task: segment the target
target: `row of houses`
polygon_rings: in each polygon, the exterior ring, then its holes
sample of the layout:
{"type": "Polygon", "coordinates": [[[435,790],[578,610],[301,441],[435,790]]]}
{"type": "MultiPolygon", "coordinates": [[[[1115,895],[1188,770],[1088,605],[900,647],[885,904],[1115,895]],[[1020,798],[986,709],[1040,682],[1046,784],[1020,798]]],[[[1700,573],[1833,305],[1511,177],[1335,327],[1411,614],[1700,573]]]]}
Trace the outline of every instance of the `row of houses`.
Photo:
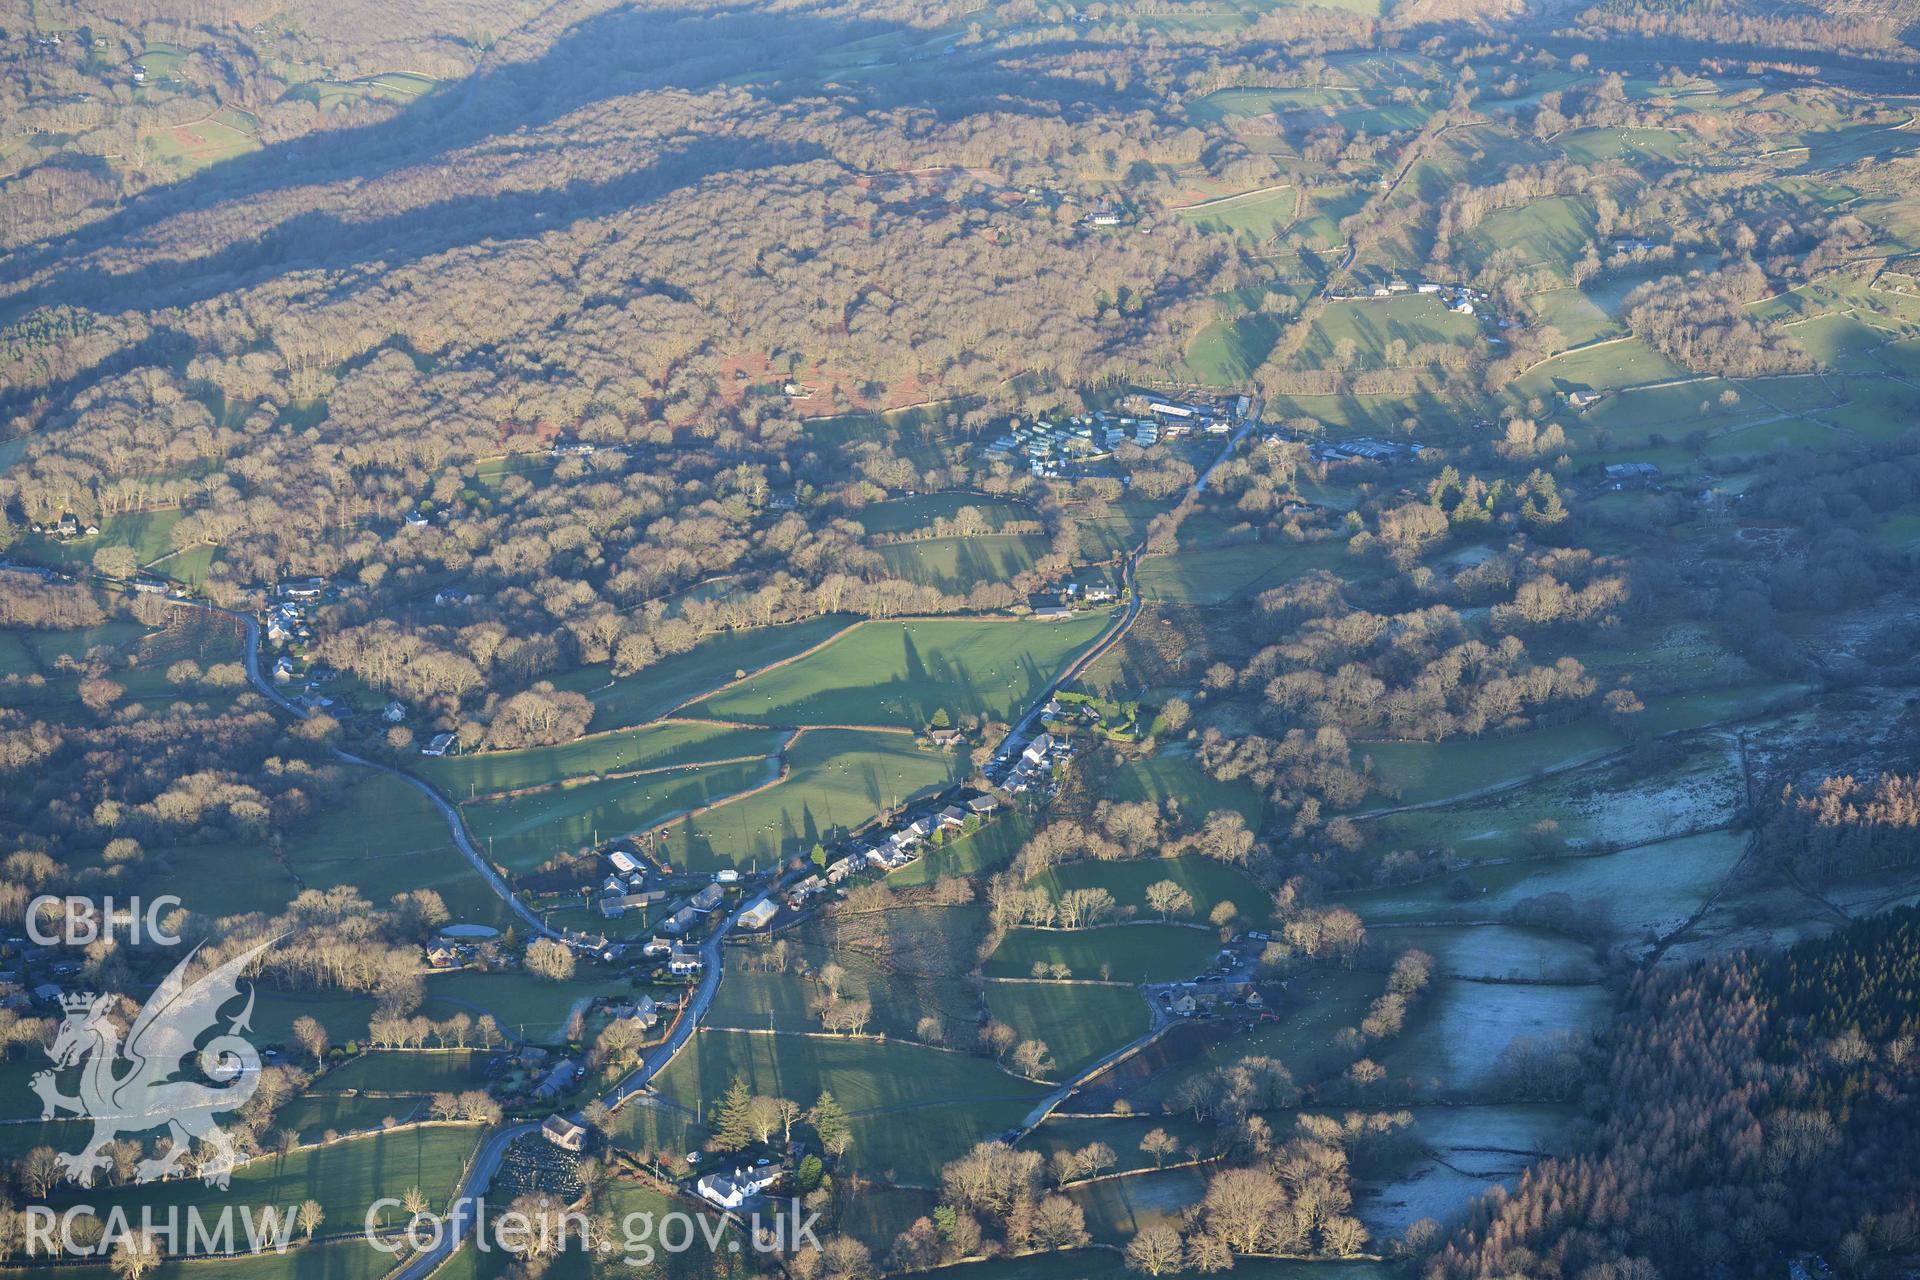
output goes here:
{"type": "MultiPolygon", "coordinates": [[[[1007,765],[1004,778],[998,780],[998,784],[1010,793],[1019,794],[1028,790],[1047,777],[1054,766],[1071,759],[1075,749],[1069,741],[1044,730],[1028,743],[1017,758],[1013,758],[1007,765]]],[[[992,778],[994,766],[990,766],[988,777],[992,778]]],[[[1050,703],[1058,712],[1058,703],[1050,703]]]]}

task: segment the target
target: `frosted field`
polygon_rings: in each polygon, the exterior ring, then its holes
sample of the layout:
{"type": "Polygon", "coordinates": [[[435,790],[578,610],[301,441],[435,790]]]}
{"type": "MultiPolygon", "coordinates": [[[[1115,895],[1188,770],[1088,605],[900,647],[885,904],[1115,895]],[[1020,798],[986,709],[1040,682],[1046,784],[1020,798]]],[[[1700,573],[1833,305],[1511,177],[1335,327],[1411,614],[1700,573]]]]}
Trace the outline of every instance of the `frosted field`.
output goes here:
{"type": "Polygon", "coordinates": [[[1335,899],[1372,923],[1494,921],[1515,904],[1547,893],[1565,893],[1577,904],[1605,903],[1615,932],[1626,938],[1669,932],[1684,922],[1726,877],[1745,849],[1745,835],[1724,831],[1649,844],[1608,854],[1534,860],[1469,869],[1457,877],[1405,887],[1342,895],[1335,899]],[[1475,892],[1456,901],[1449,893],[1453,879],[1464,879],[1475,892]]]}
{"type": "Polygon", "coordinates": [[[1441,1093],[1473,1090],[1492,1082],[1501,1053],[1517,1039],[1543,1040],[1566,1032],[1583,1033],[1598,1029],[1609,1015],[1610,1003],[1605,991],[1596,986],[1513,985],[1446,979],[1432,985],[1400,1035],[1380,1047],[1377,1058],[1392,1080],[1412,1079],[1421,1089],[1441,1093]]]}

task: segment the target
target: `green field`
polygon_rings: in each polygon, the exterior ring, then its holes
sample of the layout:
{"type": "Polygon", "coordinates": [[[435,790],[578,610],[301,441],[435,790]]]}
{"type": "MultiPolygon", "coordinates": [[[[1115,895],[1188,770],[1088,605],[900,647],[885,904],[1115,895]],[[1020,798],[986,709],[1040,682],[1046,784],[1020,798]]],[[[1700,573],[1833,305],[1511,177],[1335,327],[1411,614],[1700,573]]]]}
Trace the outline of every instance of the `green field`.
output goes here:
{"type": "Polygon", "coordinates": [[[1109,615],[1101,610],[1058,623],[1023,621],[949,620],[867,623],[802,659],[718,693],[689,709],[688,714],[751,723],[786,725],[890,725],[921,728],[942,708],[952,716],[981,715],[1003,720],[1024,707],[1079,652],[1109,626],[1109,615]]]}
{"type": "Polygon", "coordinates": [[[316,1092],[432,1093],[484,1087],[487,1077],[486,1066],[491,1054],[470,1049],[464,1050],[396,1051],[369,1052],[339,1065],[320,1077],[311,1088],[316,1092]]]}
{"type": "Polygon", "coordinates": [[[581,668],[553,680],[556,686],[587,694],[595,705],[591,733],[644,724],[659,718],[679,704],[745,674],[807,650],[846,628],[853,620],[843,615],[829,615],[787,625],[722,632],[707,637],[688,652],[664,658],[634,675],[614,677],[605,663],[581,668]]]}
{"type": "Polygon", "coordinates": [[[1084,1210],[1087,1229],[1096,1242],[1122,1246],[1143,1227],[1162,1224],[1180,1227],[1182,1209],[1205,1197],[1206,1177],[1200,1170],[1188,1168],[1149,1173],[1133,1177],[1075,1185],[1067,1194],[1084,1210]]]}
{"type": "Polygon", "coordinates": [[[1121,907],[1138,907],[1142,918],[1154,918],[1144,902],[1147,886],[1165,880],[1181,885],[1194,899],[1193,921],[1205,922],[1216,904],[1231,901],[1237,909],[1241,927],[1262,928],[1271,917],[1269,894],[1242,872],[1217,860],[1201,856],[1120,861],[1082,861],[1053,868],[1033,883],[1058,898],[1069,889],[1097,887],[1107,889],[1121,907]]]}
{"type": "MultiPolygon", "coordinates": [[[[159,1280],[379,1280],[392,1269],[395,1258],[358,1239],[336,1242],[318,1242],[279,1253],[271,1250],[237,1258],[169,1260],[148,1274],[159,1280]]],[[[119,1280],[107,1264],[95,1265],[64,1265],[59,1269],[63,1280],[119,1280]]],[[[322,1229],[332,1231],[332,1223],[322,1229]]]]}
{"type": "Polygon", "coordinates": [[[1037,513],[1029,507],[981,494],[958,492],[925,493],[873,503],[859,509],[854,517],[868,535],[902,534],[932,527],[936,519],[952,519],[961,508],[970,507],[979,512],[993,528],[997,529],[1009,521],[1038,519],[1037,513]]]}
{"type": "Polygon", "coordinates": [[[1337,572],[1357,568],[1343,538],[1312,542],[1275,541],[1179,550],[1176,554],[1144,557],[1138,569],[1138,586],[1143,598],[1178,604],[1217,605],[1239,596],[1270,588],[1316,568],[1337,572]]]}
{"type": "Polygon", "coordinates": [[[891,575],[953,595],[963,595],[982,583],[1009,583],[1018,575],[1032,569],[1036,561],[1049,552],[1049,541],[1042,535],[990,534],[968,537],[951,537],[885,544],[875,549],[891,575]]]}
{"type": "Polygon", "coordinates": [[[597,734],[555,746],[422,760],[412,768],[445,793],[457,799],[544,785],[581,777],[667,768],[776,754],[786,737],[778,732],[692,722],[671,721],[645,727],[597,734]]]}
{"type": "Polygon", "coordinates": [[[1218,936],[1211,928],[1155,923],[1115,924],[1080,930],[1020,928],[1010,930],[984,967],[988,977],[1028,977],[1035,963],[1065,964],[1073,977],[1131,982],[1160,982],[1191,978],[1205,970],[1220,948],[1218,936]]]}
{"type": "Polygon", "coordinates": [[[879,1180],[893,1187],[937,1188],[941,1166],[961,1156],[978,1142],[990,1140],[1018,1126],[1033,1109],[1033,1099],[978,1098],[967,1101],[916,1105],[902,1112],[880,1112],[850,1117],[854,1144],[847,1161],[858,1175],[879,1180]]]}
{"type": "Polygon", "coordinates": [[[1248,380],[1273,350],[1286,323],[1281,316],[1269,313],[1257,313],[1228,320],[1220,320],[1209,324],[1193,337],[1185,354],[1185,368],[1195,381],[1207,386],[1232,386],[1248,380]]]}
{"type": "Polygon", "coordinates": [[[1410,363],[1405,352],[1390,360],[1389,345],[1397,342],[1409,349],[1426,343],[1468,348],[1478,343],[1481,323],[1477,317],[1453,313],[1434,296],[1409,294],[1385,299],[1332,303],[1325,308],[1300,352],[1301,360],[1312,367],[1339,368],[1336,357],[1343,343],[1351,343],[1355,368],[1399,367],[1410,363]]]}
{"type": "Polygon", "coordinates": [[[1044,1093],[1044,1088],[1000,1071],[975,1055],[891,1041],[817,1036],[765,1036],[702,1029],[654,1081],[659,1093],[686,1108],[718,1099],[736,1076],[745,1080],[754,1092],[790,1098],[810,1105],[824,1087],[845,1107],[852,1114],[900,1110],[938,1103],[997,1099],[1029,1102],[1044,1093]]]}
{"type": "Polygon", "coordinates": [[[1578,259],[1584,246],[1592,241],[1596,232],[1592,204],[1583,197],[1551,197],[1516,208],[1504,209],[1489,214],[1462,242],[1477,267],[1497,250],[1516,250],[1525,264],[1543,266],[1553,271],[1563,271],[1563,265],[1578,259]]]}
{"type": "MultiPolygon", "coordinates": [[[[418,1186],[435,1206],[444,1204],[480,1134],[479,1126],[438,1124],[397,1132],[388,1132],[257,1160],[233,1172],[231,1189],[212,1188],[194,1177],[141,1186],[83,1189],[65,1184],[47,1200],[57,1208],[76,1201],[97,1205],[101,1214],[114,1205],[138,1206],[151,1205],[159,1213],[169,1206],[198,1206],[204,1214],[230,1202],[292,1210],[309,1197],[320,1201],[329,1231],[358,1231],[376,1199],[401,1196],[409,1187],[418,1186]]],[[[397,1207],[383,1218],[389,1223],[401,1220],[397,1207]]]]}
{"type": "MultiPolygon", "coordinates": [[[[498,926],[507,920],[504,906],[453,845],[444,817],[419,790],[398,777],[383,773],[357,775],[335,805],[280,846],[285,868],[307,887],[355,886],[373,902],[384,904],[392,895],[421,887],[438,891],[454,919],[498,926]]],[[[240,847],[235,856],[261,859],[266,851],[240,847]]]]}
{"type": "Polygon", "coordinates": [[[101,547],[119,545],[131,547],[141,564],[147,564],[171,551],[170,534],[185,513],[177,509],[102,517],[99,521],[100,532],[98,536],[65,541],[46,535],[23,534],[12,551],[27,561],[83,572],[90,569],[94,555],[101,547]]]}
{"type": "Polygon", "coordinates": [[[1049,1080],[1063,1081],[1149,1030],[1150,1014],[1144,997],[1133,987],[1070,983],[987,983],[986,1004],[992,1017],[1013,1027],[1021,1041],[1036,1039],[1047,1044],[1054,1067],[1045,1074],[1049,1080]]]}
{"type": "Polygon", "coordinates": [[[1258,788],[1247,781],[1220,782],[1209,775],[1190,751],[1176,744],[1144,759],[1130,760],[1116,771],[1106,784],[1106,797],[1118,801],[1150,801],[1170,812],[1177,812],[1183,821],[1198,825],[1214,812],[1231,811],[1241,814],[1250,830],[1260,830],[1265,801],[1258,788]]]}
{"type": "Polygon", "coordinates": [[[778,784],[677,822],[663,834],[672,860],[698,871],[751,863],[764,865],[779,857],[807,853],[815,843],[832,840],[872,820],[882,809],[892,809],[958,781],[970,767],[964,754],[919,748],[908,735],[855,730],[823,729],[802,732],[786,755],[788,774],[778,784]]]}
{"type": "Polygon", "coordinates": [[[553,1043],[563,1034],[571,1011],[597,996],[630,996],[633,983],[624,975],[597,965],[583,963],[573,978],[556,983],[517,969],[495,972],[462,971],[432,974],[424,980],[430,1016],[444,1018],[457,1011],[492,1014],[505,1034],[540,1043],[553,1043]]]}
{"type": "MultiPolygon", "coordinates": [[[[838,963],[847,974],[841,991],[844,999],[870,1001],[874,1010],[867,1031],[914,1039],[919,1019],[930,1014],[941,1017],[957,1038],[964,1038],[977,1016],[978,999],[960,977],[925,974],[904,975],[887,971],[856,954],[808,948],[810,961],[838,963]]],[[[804,1032],[821,1030],[821,1021],[813,1007],[824,998],[824,989],[816,982],[793,973],[766,973],[730,968],[716,995],[706,1024],[718,1028],[804,1032]]]]}
{"type": "Polygon", "coordinates": [[[1603,755],[1624,745],[1619,735],[1600,720],[1591,718],[1505,736],[1436,742],[1354,742],[1351,753],[1356,766],[1368,758],[1387,795],[1369,802],[1369,808],[1434,802],[1520,781],[1540,771],[1603,755]]]}
{"type": "Polygon", "coordinates": [[[249,912],[278,912],[304,888],[354,887],[371,902],[382,906],[395,894],[422,887],[438,892],[453,919],[499,926],[508,918],[505,908],[454,847],[443,817],[416,788],[391,774],[350,774],[351,785],[300,827],[274,843],[267,840],[160,846],[149,852],[149,887],[179,895],[186,909],[207,920],[249,912]]]}
{"type": "Polygon", "coordinates": [[[788,1035],[770,1036],[703,1030],[681,1052],[655,1082],[663,1096],[685,1107],[710,1104],[739,1076],[755,1091],[809,1103],[826,1087],[851,1114],[854,1143],[847,1160],[857,1172],[899,1185],[935,1186],[940,1166],[972,1146],[1020,1122],[1044,1089],[1003,1072],[977,1056],[893,1042],[788,1035]]]}
{"type": "Polygon", "coordinates": [[[577,851],[595,841],[644,830],[773,780],[779,774],[776,761],[763,760],[745,763],[699,767],[680,772],[629,779],[584,782],[503,799],[466,804],[461,809],[479,844],[501,865],[524,872],[561,853],[577,851]]]}
{"type": "Polygon", "coordinates": [[[1258,191],[1219,199],[1198,207],[1181,210],[1179,216],[1199,229],[1249,237],[1259,244],[1280,236],[1293,221],[1298,205],[1297,193],[1289,187],[1274,191],[1258,191]]]}
{"type": "Polygon", "coordinates": [[[1463,803],[1384,816],[1364,826],[1379,848],[1443,847],[1472,860],[1534,852],[1535,839],[1546,850],[1629,846],[1731,824],[1746,795],[1735,744],[1717,734],[1687,743],[1651,777],[1635,768],[1630,758],[1597,768],[1574,769],[1463,803]]]}
{"type": "Polygon", "coordinates": [[[1570,286],[1534,294],[1525,303],[1539,324],[1553,326],[1561,335],[1560,349],[1620,335],[1623,331],[1615,317],[1582,290],[1570,286]]]}
{"type": "Polygon", "coordinates": [[[279,1108],[273,1116],[273,1129],[292,1129],[299,1134],[302,1142],[322,1142],[328,1133],[343,1135],[379,1129],[421,1118],[425,1114],[426,1098],[415,1095],[395,1096],[373,1096],[313,1093],[293,1099],[279,1108]]]}

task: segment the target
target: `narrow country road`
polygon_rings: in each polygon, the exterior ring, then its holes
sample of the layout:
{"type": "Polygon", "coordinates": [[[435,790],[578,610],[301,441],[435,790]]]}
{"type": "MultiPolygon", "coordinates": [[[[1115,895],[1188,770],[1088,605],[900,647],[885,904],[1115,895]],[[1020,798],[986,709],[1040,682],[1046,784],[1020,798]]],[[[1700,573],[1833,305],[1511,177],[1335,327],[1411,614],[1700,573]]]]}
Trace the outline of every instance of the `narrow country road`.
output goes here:
{"type": "MultiPolygon", "coordinates": [[[[454,845],[482,879],[534,936],[561,937],[523,903],[474,845],[456,808],[422,779],[406,771],[336,748],[332,755],[343,763],[391,774],[423,793],[434,805],[447,824],[454,845]]],[[[260,661],[260,625],[250,614],[189,600],[174,600],[178,604],[235,619],[245,628],[243,663],[246,676],[255,689],[284,712],[296,718],[305,718],[305,713],[282,695],[262,673],[260,661]]]]}

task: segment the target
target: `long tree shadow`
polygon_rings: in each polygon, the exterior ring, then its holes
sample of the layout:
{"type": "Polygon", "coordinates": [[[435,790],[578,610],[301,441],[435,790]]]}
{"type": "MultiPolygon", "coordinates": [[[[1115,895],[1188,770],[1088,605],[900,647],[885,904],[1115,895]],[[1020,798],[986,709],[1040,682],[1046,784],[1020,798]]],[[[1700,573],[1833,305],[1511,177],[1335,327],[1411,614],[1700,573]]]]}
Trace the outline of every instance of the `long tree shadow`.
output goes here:
{"type": "MultiPolygon", "coordinates": [[[[597,104],[652,91],[702,92],[749,84],[761,99],[775,104],[820,96],[819,55],[866,36],[911,29],[896,21],[774,12],[733,5],[705,10],[620,8],[575,25],[536,58],[486,67],[380,123],[304,136],[260,149],[135,196],[113,215],[76,232],[23,246],[10,254],[7,277],[32,284],[9,311],[50,300],[109,299],[117,309],[188,302],[242,282],[310,266],[342,266],[324,255],[350,248],[347,265],[419,256],[406,235],[438,223],[442,234],[423,237],[428,244],[470,243],[485,237],[551,231],[536,216],[564,209],[568,220],[641,200],[710,175],[821,155],[819,146],[752,144],[725,130],[688,143],[686,121],[665,132],[682,148],[674,159],[608,182],[509,196],[461,196],[362,223],[337,210],[261,211],[264,235],[197,258],[175,257],[124,276],[78,260],[109,244],[156,251],[138,239],[178,214],[351,180],[353,191],[324,193],[329,205],[356,196],[383,178],[500,138],[517,153],[543,145],[526,135],[597,104]],[[148,298],[165,282],[180,292],[148,298]]],[[[989,107],[999,112],[1058,118],[1121,101],[1115,90],[1000,64],[988,50],[970,56],[968,76],[934,64],[911,65],[875,83],[834,87],[852,110],[916,107],[946,119],[989,107]]],[[[1018,50],[1023,62],[1045,52],[1031,47],[1018,50]]]]}
{"type": "MultiPolygon", "coordinates": [[[[708,178],[740,170],[798,163],[823,157],[820,148],[761,142],[726,150],[689,148],[604,183],[574,183],[558,189],[462,197],[368,221],[351,220],[329,211],[311,211],[285,220],[255,239],[189,262],[165,261],[120,274],[92,265],[73,268],[48,287],[66,302],[110,299],[116,308],[188,305],[271,278],[301,270],[375,268],[380,272],[482,240],[520,237],[532,230],[554,230],[655,199],[708,178]],[[559,208],[570,217],[556,222],[547,216],[559,208]]],[[[328,291],[338,297],[371,283],[356,272],[333,281],[328,291]]]]}

